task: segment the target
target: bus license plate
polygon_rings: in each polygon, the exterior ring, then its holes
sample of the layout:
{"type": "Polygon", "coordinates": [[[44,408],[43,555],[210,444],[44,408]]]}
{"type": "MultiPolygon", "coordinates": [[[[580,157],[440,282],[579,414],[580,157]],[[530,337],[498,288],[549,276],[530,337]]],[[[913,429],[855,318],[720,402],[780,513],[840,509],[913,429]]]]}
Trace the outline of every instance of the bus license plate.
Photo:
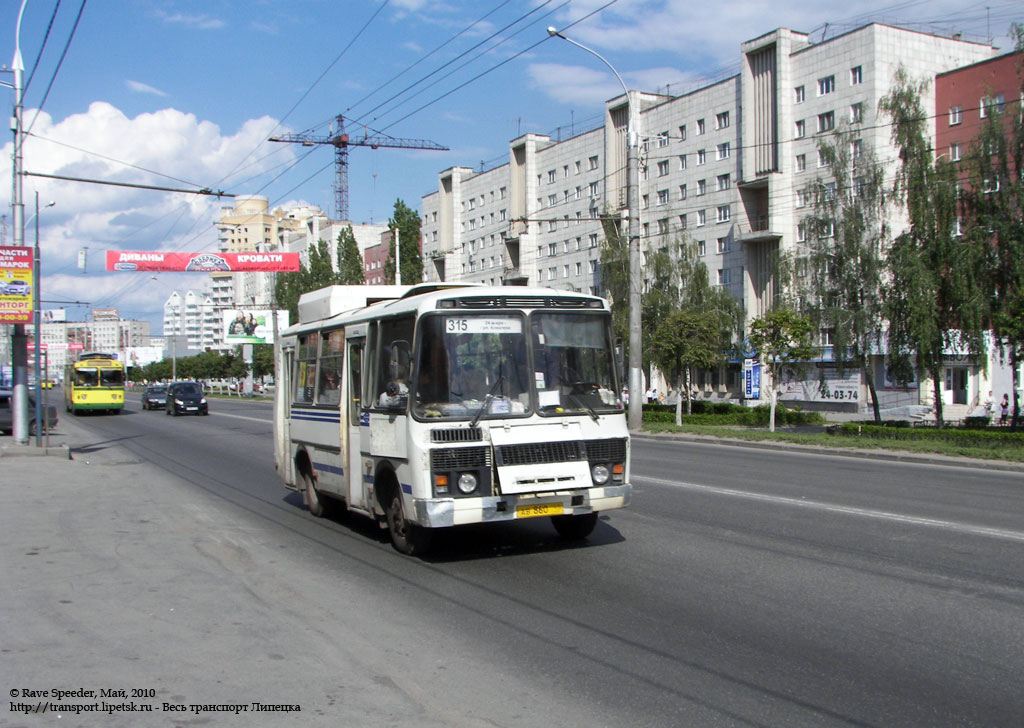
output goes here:
{"type": "Polygon", "coordinates": [[[517,518],[522,518],[544,516],[563,515],[563,506],[558,503],[544,504],[522,505],[517,506],[516,511],[517,518]]]}

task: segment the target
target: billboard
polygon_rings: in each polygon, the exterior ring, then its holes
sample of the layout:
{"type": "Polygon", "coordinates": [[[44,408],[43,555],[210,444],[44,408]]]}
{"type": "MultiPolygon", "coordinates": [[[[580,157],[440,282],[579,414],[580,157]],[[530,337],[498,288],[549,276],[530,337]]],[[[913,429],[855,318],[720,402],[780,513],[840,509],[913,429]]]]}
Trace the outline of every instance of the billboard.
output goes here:
{"type": "MultiPolygon", "coordinates": [[[[223,310],[222,328],[225,344],[240,344],[255,343],[270,344],[274,343],[273,334],[273,324],[270,310],[256,311],[248,309],[223,310]]],[[[278,329],[282,330],[288,326],[289,316],[287,310],[277,310],[278,329]]]]}
{"type": "Polygon", "coordinates": [[[164,350],[162,347],[150,346],[139,346],[137,347],[128,347],[118,352],[118,358],[122,361],[129,367],[143,366],[164,360],[164,350]]]}
{"type": "Polygon", "coordinates": [[[185,253],[154,251],[119,251],[107,250],[106,255],[106,271],[183,272],[292,272],[300,270],[300,262],[299,253],[265,253],[257,252],[235,253],[185,253]]]}
{"type": "Polygon", "coordinates": [[[0,324],[18,324],[33,323],[33,249],[29,247],[15,246],[1,246],[0,251],[0,324]]]}

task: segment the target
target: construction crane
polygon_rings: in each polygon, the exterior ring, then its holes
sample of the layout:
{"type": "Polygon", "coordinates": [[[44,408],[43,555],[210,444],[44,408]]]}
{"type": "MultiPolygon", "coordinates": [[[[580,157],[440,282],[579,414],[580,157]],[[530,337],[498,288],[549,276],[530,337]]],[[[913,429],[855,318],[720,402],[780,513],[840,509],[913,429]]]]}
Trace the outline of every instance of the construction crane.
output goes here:
{"type": "Polygon", "coordinates": [[[305,133],[277,135],[269,137],[269,141],[275,142],[298,143],[304,146],[313,146],[318,144],[329,145],[335,147],[335,181],[334,186],[336,219],[349,220],[348,189],[348,148],[354,146],[369,147],[374,150],[381,147],[448,151],[448,147],[426,140],[397,138],[382,134],[370,135],[364,130],[362,137],[352,138],[345,132],[344,116],[338,115],[335,119],[334,127],[328,136],[319,136],[305,133]]]}

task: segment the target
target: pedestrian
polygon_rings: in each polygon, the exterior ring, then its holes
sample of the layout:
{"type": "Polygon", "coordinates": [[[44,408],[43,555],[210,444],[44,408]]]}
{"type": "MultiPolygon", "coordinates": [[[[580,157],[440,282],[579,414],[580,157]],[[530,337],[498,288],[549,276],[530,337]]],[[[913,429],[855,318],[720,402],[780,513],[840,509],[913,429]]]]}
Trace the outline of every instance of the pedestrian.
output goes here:
{"type": "Polygon", "coordinates": [[[1009,403],[1008,394],[1004,394],[1002,401],[1000,405],[1000,425],[1005,425],[1007,421],[1009,414],[1009,403]]]}

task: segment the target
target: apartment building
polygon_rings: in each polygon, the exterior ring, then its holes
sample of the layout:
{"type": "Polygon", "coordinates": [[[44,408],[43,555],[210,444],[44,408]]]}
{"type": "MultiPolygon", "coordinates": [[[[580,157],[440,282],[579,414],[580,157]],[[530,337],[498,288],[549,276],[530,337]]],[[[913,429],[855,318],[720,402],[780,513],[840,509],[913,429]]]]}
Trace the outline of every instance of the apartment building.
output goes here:
{"type": "MultiPolygon", "coordinates": [[[[870,24],[814,44],[807,34],[781,28],[740,44],[741,73],[677,97],[630,91],[628,100],[637,108],[642,142],[639,200],[642,248],[670,250],[682,240],[694,240],[712,283],[725,287],[741,300],[749,320],[770,309],[778,293],[772,262],[778,252],[797,249],[802,241],[801,219],[810,212],[804,188],[823,170],[817,142],[836,128],[858,129],[863,150],[871,150],[881,159],[895,160],[887,124],[878,113],[879,100],[889,91],[894,74],[901,65],[912,78],[925,78],[993,57],[991,46],[877,24],[870,24]]],[[[422,199],[423,243],[426,279],[536,285],[600,293],[599,265],[603,216],[621,217],[626,225],[626,155],[627,97],[623,95],[606,102],[604,126],[563,141],[531,133],[510,141],[508,164],[478,174],[468,167],[453,167],[438,173],[438,189],[422,199]]],[[[709,384],[717,395],[727,395],[738,382],[737,373],[709,384]]],[[[934,83],[923,100],[926,109],[934,104],[934,83]]]]}
{"type": "MultiPolygon", "coordinates": [[[[1010,53],[938,74],[935,79],[936,155],[957,162],[962,162],[968,158],[976,138],[993,112],[1020,114],[1024,98],[1024,78],[1021,74],[1024,55],[1010,53]]],[[[952,352],[945,363],[942,390],[944,404],[963,404],[986,399],[990,390],[996,400],[1003,394],[1018,391],[1024,378],[1021,371],[1013,372],[1007,356],[990,355],[986,367],[981,367],[965,355],[952,352]]],[[[960,184],[969,184],[969,171],[966,164],[961,164],[960,184]]],[[[998,191],[999,180],[985,180],[986,191],[998,191]]]]}

